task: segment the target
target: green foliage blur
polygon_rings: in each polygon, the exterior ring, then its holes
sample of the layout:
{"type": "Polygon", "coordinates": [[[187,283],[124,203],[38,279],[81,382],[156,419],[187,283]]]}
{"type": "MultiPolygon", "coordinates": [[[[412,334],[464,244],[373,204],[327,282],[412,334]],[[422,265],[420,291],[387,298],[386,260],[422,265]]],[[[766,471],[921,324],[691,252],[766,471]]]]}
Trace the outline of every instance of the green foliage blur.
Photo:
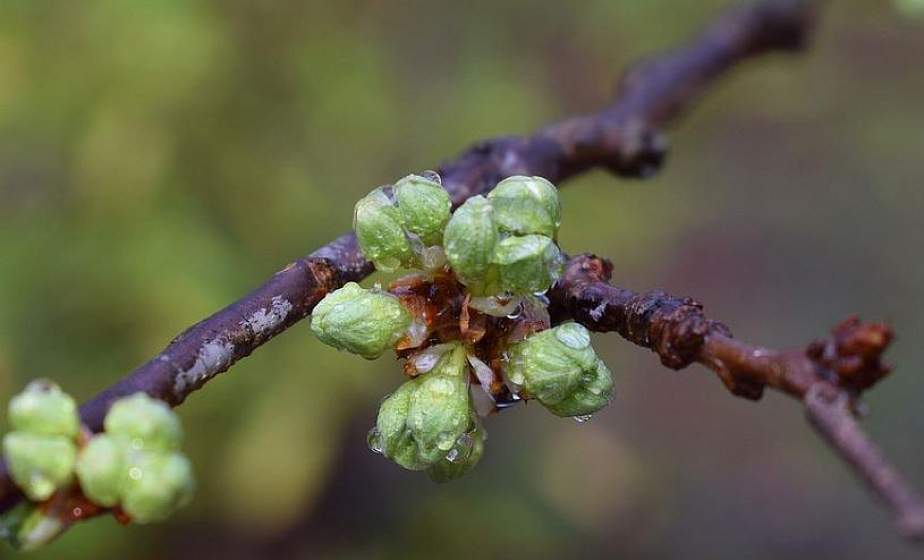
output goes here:
{"type": "MultiPolygon", "coordinates": [[[[630,62],[686,40],[725,2],[718,0],[450,1],[123,1],[3,0],[0,4],[0,403],[39,375],[53,378],[81,401],[159,351],[176,333],[233,300],[291,261],[349,229],[353,202],[376,186],[435,165],[481,137],[528,132],[561,117],[593,110],[609,101],[616,77],[630,62]]],[[[758,405],[731,397],[702,367],[675,373],[613,334],[594,342],[617,377],[617,399],[584,426],[553,417],[538,406],[525,406],[488,419],[489,438],[483,463],[463,480],[440,486],[368,452],[364,442],[380,399],[402,381],[393,357],[368,362],[324,347],[300,324],[195,394],[179,410],[201,486],[192,504],[166,524],[122,528],[109,518],[82,524],[33,558],[473,558],[915,558],[918,554],[896,538],[887,517],[805,424],[796,404],[770,394],[758,405]]],[[[567,184],[560,241],[565,252],[593,251],[614,258],[616,282],[635,289],[658,287],[697,297],[743,339],[779,346],[804,343],[851,313],[892,321],[900,336],[891,354],[898,372],[869,396],[868,428],[918,485],[924,487],[922,395],[924,350],[915,338],[924,330],[924,164],[920,155],[924,141],[924,18],[914,2],[828,2],[813,49],[803,57],[775,56],[749,64],[717,86],[671,135],[674,150],[662,175],[643,184],[596,172],[567,184]]]]}

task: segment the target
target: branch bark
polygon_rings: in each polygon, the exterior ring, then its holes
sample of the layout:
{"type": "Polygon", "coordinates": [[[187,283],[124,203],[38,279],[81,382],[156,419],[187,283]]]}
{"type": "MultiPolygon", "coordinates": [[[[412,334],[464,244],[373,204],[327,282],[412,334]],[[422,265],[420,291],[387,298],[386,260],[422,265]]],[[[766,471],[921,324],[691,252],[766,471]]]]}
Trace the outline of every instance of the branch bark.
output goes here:
{"type": "MultiPolygon", "coordinates": [[[[456,206],[469,197],[486,192],[501,179],[516,174],[541,175],[557,183],[588,170],[599,167],[625,177],[647,177],[658,170],[666,157],[667,145],[663,129],[683,114],[715,80],[745,59],[773,51],[796,51],[804,47],[815,22],[815,3],[811,0],[765,0],[726,11],[688,45],[636,66],[624,75],[613,103],[594,114],[574,118],[546,127],[530,136],[496,138],[477,144],[438,170],[456,206]]],[[[815,347],[820,354],[778,353],[743,345],[732,338],[727,328],[704,317],[697,303],[658,292],[641,295],[609,285],[603,275],[590,280],[584,269],[569,268],[569,272],[552,294],[558,315],[565,311],[595,330],[614,330],[633,342],[655,350],[667,367],[680,368],[697,361],[716,371],[734,394],[757,399],[767,385],[804,400],[810,419],[847,461],[859,469],[881,497],[895,510],[906,533],[917,536],[924,531],[921,502],[860,431],[848,410],[864,379],[869,381],[873,368],[854,354],[838,362],[839,354],[830,355],[831,343],[815,347]],[[848,375],[832,378],[838,367],[860,371],[855,382],[847,382],[848,375]]],[[[141,390],[174,406],[181,404],[192,392],[307,315],[325,294],[349,281],[358,281],[372,273],[372,265],[363,259],[352,234],[347,234],[283,269],[256,290],[177,336],[162,352],[80,407],[82,420],[90,429],[98,431],[112,401],[141,390]]],[[[9,478],[4,464],[0,464],[0,512],[6,511],[22,498],[9,478]]]]}
{"type": "Polygon", "coordinates": [[[706,318],[701,305],[691,298],[679,298],[657,290],[641,294],[609,284],[613,265],[607,260],[591,255],[580,255],[569,260],[564,275],[550,294],[553,322],[572,319],[597,332],[616,332],[629,341],[656,352],[665,366],[678,370],[697,362],[714,371],[733,395],[753,400],[759,400],[767,386],[802,402],[808,420],[841,458],[845,460],[891,510],[900,533],[911,539],[924,539],[924,503],[920,496],[861,429],[856,419],[860,396],[891,371],[881,358],[893,338],[891,330],[884,324],[864,323],[852,317],[836,326],[828,337],[813,341],[801,349],[778,351],[746,344],[734,339],[726,325],[706,318]]]}

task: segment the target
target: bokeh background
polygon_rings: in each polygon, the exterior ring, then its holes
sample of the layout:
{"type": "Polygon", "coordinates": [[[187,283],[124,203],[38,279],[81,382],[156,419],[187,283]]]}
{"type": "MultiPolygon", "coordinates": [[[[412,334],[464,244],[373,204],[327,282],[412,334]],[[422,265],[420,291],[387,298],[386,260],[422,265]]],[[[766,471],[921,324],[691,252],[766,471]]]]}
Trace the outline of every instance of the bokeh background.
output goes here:
{"type": "MultiPolygon", "coordinates": [[[[593,110],[610,100],[615,79],[630,62],[688,39],[723,4],[724,0],[430,1],[253,2],[244,0],[92,2],[5,0],[0,4],[0,403],[36,376],[52,376],[82,401],[154,354],[183,328],[237,298],[284,265],[350,228],[352,202],[373,187],[447,159],[477,139],[526,132],[564,116],[593,110]]],[[[381,398],[402,379],[392,358],[369,362],[323,347],[299,324],[190,398],[180,410],[201,487],[193,503],[167,524],[124,528],[105,518],[79,526],[34,558],[516,558],[917,558],[920,553],[897,539],[885,513],[807,427],[796,404],[771,393],[759,405],[730,397],[713,375],[698,367],[677,373],[661,368],[655,356],[612,335],[597,341],[617,377],[618,398],[585,426],[553,417],[535,405],[488,419],[490,439],[483,463],[464,480],[438,486],[367,451],[365,437],[381,398]]],[[[851,313],[892,322],[900,335],[890,355],[900,368],[869,397],[868,429],[919,487],[923,487],[924,297],[924,72],[924,11],[915,0],[828,2],[813,49],[801,57],[773,56],[750,63],[716,86],[672,135],[673,152],[663,174],[643,183],[596,172],[570,182],[564,192],[563,249],[612,256],[616,283],[639,290],[656,287],[697,297],[743,339],[775,346],[803,344],[851,313]]]]}

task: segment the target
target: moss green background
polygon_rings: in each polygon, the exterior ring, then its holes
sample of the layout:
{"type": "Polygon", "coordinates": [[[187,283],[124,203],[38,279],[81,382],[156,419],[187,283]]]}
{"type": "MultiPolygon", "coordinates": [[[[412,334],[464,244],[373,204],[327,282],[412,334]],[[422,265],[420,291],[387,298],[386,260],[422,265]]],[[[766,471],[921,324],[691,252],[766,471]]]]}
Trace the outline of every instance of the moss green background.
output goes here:
{"type": "MultiPolygon", "coordinates": [[[[592,110],[609,101],[616,77],[629,62],[687,39],[723,2],[717,0],[449,1],[74,1],[4,0],[0,5],[0,403],[35,376],[52,376],[82,401],[154,354],[182,329],[238,297],[286,264],[349,228],[353,201],[373,187],[413,171],[430,168],[482,137],[528,131],[565,116],[592,110]]],[[[714,377],[699,367],[675,373],[613,334],[597,342],[617,377],[617,400],[585,426],[554,418],[534,405],[489,418],[486,459],[468,478],[445,486],[400,470],[364,447],[380,398],[401,380],[392,358],[369,362],[324,347],[300,324],[196,394],[180,409],[201,487],[193,504],[165,525],[121,528],[109,518],[85,523],[33,558],[507,558],[915,558],[919,554],[895,538],[888,518],[803,422],[798,405],[772,393],[757,405],[730,397],[714,377]]],[[[776,56],[751,63],[717,86],[671,136],[674,150],[663,173],[649,182],[626,181],[598,172],[570,182],[564,192],[563,249],[612,256],[616,283],[636,289],[659,287],[698,298],[743,339],[778,346],[804,343],[850,313],[891,321],[900,335],[890,355],[899,370],[869,397],[868,429],[920,487],[924,487],[922,391],[924,312],[924,158],[924,17],[919,3],[845,0],[828,4],[813,50],[799,58],[776,56]]]]}

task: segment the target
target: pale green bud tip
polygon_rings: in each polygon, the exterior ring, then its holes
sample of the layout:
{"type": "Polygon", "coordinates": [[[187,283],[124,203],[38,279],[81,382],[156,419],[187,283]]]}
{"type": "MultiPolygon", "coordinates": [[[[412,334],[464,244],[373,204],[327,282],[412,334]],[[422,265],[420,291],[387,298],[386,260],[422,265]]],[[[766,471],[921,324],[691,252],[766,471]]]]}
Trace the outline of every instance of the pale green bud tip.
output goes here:
{"type": "Polygon", "coordinates": [[[534,234],[543,235],[554,239],[557,235],[561,220],[561,209],[557,189],[552,183],[541,177],[514,176],[501,181],[487,196],[494,206],[495,220],[503,231],[521,235],[534,234]]]}
{"type": "Polygon", "coordinates": [[[478,460],[470,461],[474,444],[474,421],[470,404],[467,383],[467,368],[464,348],[459,346],[443,355],[433,370],[405,383],[382,403],[375,427],[370,434],[370,445],[372,449],[385,455],[403,467],[412,470],[422,470],[431,468],[452,457],[452,461],[469,462],[473,465],[478,460]]]}
{"type": "Polygon", "coordinates": [[[117,441],[115,437],[103,434],[95,437],[82,449],[77,459],[76,472],[83,493],[96,504],[110,508],[120,501],[121,486],[126,473],[126,449],[131,443],[117,441]]]}
{"type": "Polygon", "coordinates": [[[528,397],[537,399],[553,413],[560,416],[582,416],[594,413],[608,404],[613,390],[612,375],[596,354],[590,344],[590,335],[586,328],[576,323],[567,323],[554,328],[534,334],[511,348],[507,374],[512,383],[522,386],[528,397]]]}
{"type": "Polygon", "coordinates": [[[388,194],[380,187],[357,202],[354,209],[354,228],[360,248],[364,256],[375,264],[377,269],[388,272],[396,270],[401,267],[411,267],[415,262],[415,256],[410,242],[403,227],[401,215],[388,194]]]}
{"type": "Polygon", "coordinates": [[[37,380],[32,382],[19,394],[11,400],[8,414],[11,427],[15,430],[36,434],[53,435],[74,437],[78,434],[80,427],[80,422],[75,401],[67,394],[62,391],[58,385],[46,380],[37,380]]]}
{"type": "Polygon", "coordinates": [[[508,237],[497,244],[493,260],[498,266],[501,289],[512,294],[523,295],[547,291],[560,276],[563,260],[557,245],[548,237],[537,235],[528,235],[520,237],[508,237]]]}
{"type": "Polygon", "coordinates": [[[183,437],[182,428],[178,418],[168,405],[161,400],[155,399],[142,392],[118,400],[112,405],[104,421],[105,430],[108,434],[126,438],[136,450],[166,451],[179,449],[183,437]]]}
{"type": "Polygon", "coordinates": [[[395,296],[384,292],[364,289],[354,282],[350,282],[341,288],[328,294],[318,303],[313,312],[311,320],[311,328],[315,335],[325,344],[357,354],[369,359],[376,358],[389,349],[407,332],[412,320],[410,313],[395,296]]]}
{"type": "Polygon", "coordinates": [[[395,186],[395,195],[400,215],[405,229],[410,233],[419,237],[422,243],[427,246],[439,245],[442,241],[443,231],[450,217],[451,211],[451,202],[448,192],[436,181],[421,176],[410,175],[397,182],[395,186]]]}
{"type": "Polygon", "coordinates": [[[491,203],[483,196],[476,196],[469,199],[455,211],[446,227],[444,234],[444,241],[447,259],[460,282],[466,285],[476,295],[486,295],[492,291],[496,282],[496,270],[492,263],[495,246],[498,240],[499,233],[493,218],[493,209],[491,203]]]}
{"type": "Polygon", "coordinates": [[[137,462],[130,464],[124,485],[122,507],[137,523],[146,523],[163,520],[188,502],[195,488],[195,483],[190,463],[186,457],[178,453],[166,454],[143,454],[137,462]]]}
{"type": "Polygon", "coordinates": [[[11,477],[29,498],[34,501],[45,501],[58,489],[66,485],[71,481],[76,458],[76,445],[70,438],[63,436],[51,436],[15,431],[5,435],[3,439],[3,450],[9,469],[11,477]]]}

